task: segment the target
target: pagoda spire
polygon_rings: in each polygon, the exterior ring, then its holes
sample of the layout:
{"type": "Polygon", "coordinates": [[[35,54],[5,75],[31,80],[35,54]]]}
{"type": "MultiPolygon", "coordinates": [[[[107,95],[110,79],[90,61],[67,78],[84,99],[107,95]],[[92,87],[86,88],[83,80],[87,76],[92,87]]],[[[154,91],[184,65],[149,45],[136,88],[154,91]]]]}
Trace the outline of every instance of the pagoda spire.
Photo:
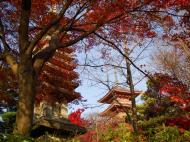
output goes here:
{"type": "Polygon", "coordinates": [[[114,74],[115,82],[115,86],[119,86],[119,83],[117,75],[117,70],[115,66],[114,67],[114,74]]]}

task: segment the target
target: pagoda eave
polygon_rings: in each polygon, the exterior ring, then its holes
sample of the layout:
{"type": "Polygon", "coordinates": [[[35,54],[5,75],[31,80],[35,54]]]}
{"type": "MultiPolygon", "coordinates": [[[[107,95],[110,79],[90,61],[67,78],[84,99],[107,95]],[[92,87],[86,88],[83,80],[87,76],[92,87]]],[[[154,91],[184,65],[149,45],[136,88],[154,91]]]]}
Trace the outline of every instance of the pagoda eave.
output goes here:
{"type": "MultiPolygon", "coordinates": [[[[114,94],[117,95],[115,97],[122,96],[125,98],[127,98],[131,99],[131,91],[125,88],[117,87],[113,87],[106,95],[99,100],[97,101],[100,103],[106,103],[110,104],[114,99],[112,98],[114,98],[114,94]],[[119,94],[121,95],[118,95],[119,94]]],[[[141,91],[135,91],[135,95],[137,96],[143,92],[141,91]]]]}
{"type": "Polygon", "coordinates": [[[102,112],[101,111],[100,116],[109,116],[111,114],[118,113],[114,110],[119,109],[123,109],[123,113],[124,111],[124,109],[128,109],[132,107],[131,106],[130,104],[122,104],[122,105],[114,103],[115,104],[112,104],[106,109],[102,112]]]}
{"type": "Polygon", "coordinates": [[[81,96],[81,94],[77,92],[73,91],[70,91],[64,88],[58,87],[56,87],[46,82],[42,82],[49,87],[51,87],[53,89],[57,90],[59,93],[61,97],[65,97],[68,103],[74,101],[75,99],[79,99],[81,96]]]}
{"type": "Polygon", "coordinates": [[[61,94],[61,95],[67,99],[68,103],[74,101],[75,99],[79,99],[81,97],[80,93],[73,91],[73,92],[66,90],[68,89],[61,88],[57,88],[57,89],[61,94]]]}
{"type": "Polygon", "coordinates": [[[34,124],[33,128],[31,132],[31,136],[35,138],[39,137],[47,133],[52,135],[65,138],[70,136],[74,136],[78,134],[83,134],[87,132],[87,131],[84,127],[73,124],[69,121],[67,119],[57,120],[50,119],[46,118],[38,120],[34,123],[34,124]]]}

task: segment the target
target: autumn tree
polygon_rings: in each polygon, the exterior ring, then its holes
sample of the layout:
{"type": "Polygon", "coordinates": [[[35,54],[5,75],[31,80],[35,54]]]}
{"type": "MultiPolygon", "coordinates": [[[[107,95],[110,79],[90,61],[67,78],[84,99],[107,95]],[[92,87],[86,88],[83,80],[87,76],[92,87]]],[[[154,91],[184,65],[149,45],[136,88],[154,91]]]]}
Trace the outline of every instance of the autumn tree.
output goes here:
{"type": "Polygon", "coordinates": [[[189,130],[189,126],[190,122],[188,116],[189,118],[189,113],[190,105],[189,101],[190,97],[188,87],[180,81],[174,77],[170,76],[166,74],[159,73],[155,73],[153,76],[157,83],[155,83],[149,80],[147,83],[148,87],[147,91],[146,92],[143,97],[144,102],[145,101],[144,105],[143,116],[144,118],[141,119],[141,121],[146,120],[144,121],[148,123],[142,123],[142,127],[146,129],[147,127],[149,128],[160,124],[163,123],[166,125],[172,126],[176,126],[181,129],[185,130],[189,130]]]}

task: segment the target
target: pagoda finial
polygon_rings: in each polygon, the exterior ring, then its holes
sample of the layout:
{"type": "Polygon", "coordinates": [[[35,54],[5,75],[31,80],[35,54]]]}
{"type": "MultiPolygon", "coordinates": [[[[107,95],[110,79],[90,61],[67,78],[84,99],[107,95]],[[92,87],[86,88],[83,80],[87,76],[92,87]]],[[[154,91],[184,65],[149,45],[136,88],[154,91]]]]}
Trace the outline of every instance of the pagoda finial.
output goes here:
{"type": "Polygon", "coordinates": [[[107,81],[106,79],[108,86],[110,86],[109,75],[109,70],[107,65],[106,67],[106,77],[107,81]]]}
{"type": "Polygon", "coordinates": [[[119,86],[118,78],[117,77],[117,73],[116,66],[114,66],[114,72],[115,82],[116,86],[119,86]]]}

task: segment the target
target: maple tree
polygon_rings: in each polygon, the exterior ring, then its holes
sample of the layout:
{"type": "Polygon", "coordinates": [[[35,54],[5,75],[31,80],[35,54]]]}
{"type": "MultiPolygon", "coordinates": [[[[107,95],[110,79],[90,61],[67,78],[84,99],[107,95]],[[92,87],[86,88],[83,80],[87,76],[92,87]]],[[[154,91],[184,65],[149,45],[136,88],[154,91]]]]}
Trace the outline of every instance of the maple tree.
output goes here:
{"type": "Polygon", "coordinates": [[[84,111],[84,109],[78,109],[75,111],[70,113],[68,117],[68,118],[72,123],[80,126],[84,126],[86,122],[85,121],[82,117],[81,119],[81,115],[84,111]]]}
{"type": "Polygon", "coordinates": [[[182,83],[182,82],[177,79],[166,74],[156,73],[157,74],[153,74],[154,78],[157,82],[156,84],[150,81],[148,82],[149,86],[144,98],[148,97],[149,99],[145,99],[146,103],[150,98],[154,98],[154,102],[153,100],[148,103],[148,108],[146,116],[147,118],[165,115],[166,124],[169,125],[174,126],[174,125],[184,129],[189,130],[189,126],[190,122],[189,118],[190,102],[190,97],[188,87],[182,83]]]}

